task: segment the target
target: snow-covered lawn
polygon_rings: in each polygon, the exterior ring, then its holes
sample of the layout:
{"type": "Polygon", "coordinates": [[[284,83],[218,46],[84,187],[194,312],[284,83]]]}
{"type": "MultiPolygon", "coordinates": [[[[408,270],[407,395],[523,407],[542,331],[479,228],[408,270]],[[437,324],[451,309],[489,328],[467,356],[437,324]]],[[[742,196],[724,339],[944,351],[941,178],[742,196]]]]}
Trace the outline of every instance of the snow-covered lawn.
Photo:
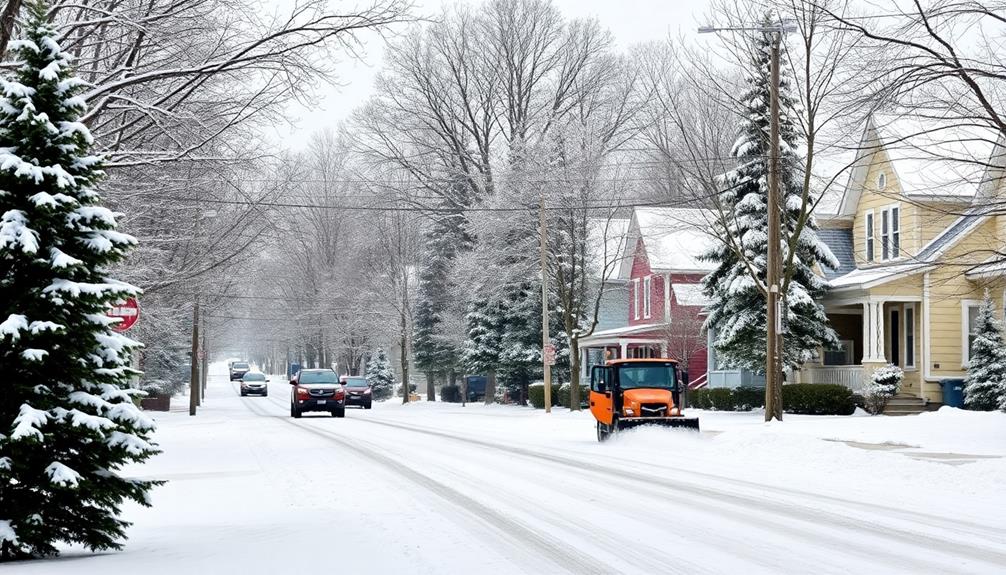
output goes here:
{"type": "Polygon", "coordinates": [[[153,492],[153,509],[128,508],[125,516],[135,523],[124,551],[94,556],[72,548],[60,559],[2,566],[3,573],[242,573],[661,573],[998,572],[1006,557],[1006,415],[948,410],[916,417],[787,417],[783,424],[762,424],[762,414],[699,412],[704,433],[640,428],[598,445],[590,415],[556,408],[552,414],[521,407],[382,402],[369,411],[352,409],[343,420],[315,414],[296,421],[288,417],[286,383],[274,376],[270,396],[241,398],[225,377],[212,377],[208,400],[195,419],[182,412],[158,414],[158,439],[165,452],[136,473],[170,481],[153,492]]]}

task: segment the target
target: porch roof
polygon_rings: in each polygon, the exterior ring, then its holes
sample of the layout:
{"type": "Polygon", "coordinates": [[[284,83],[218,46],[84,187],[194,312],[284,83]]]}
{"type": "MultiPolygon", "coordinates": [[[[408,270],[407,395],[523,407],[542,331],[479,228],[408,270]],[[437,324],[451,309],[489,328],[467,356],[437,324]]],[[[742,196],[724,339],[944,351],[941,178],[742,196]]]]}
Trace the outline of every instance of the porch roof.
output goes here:
{"type": "Polygon", "coordinates": [[[634,337],[641,339],[653,339],[658,336],[657,332],[665,328],[666,324],[644,324],[640,325],[627,326],[605,330],[595,332],[589,336],[583,338],[579,341],[581,346],[587,346],[593,343],[600,343],[634,337]]]}
{"type": "Polygon", "coordinates": [[[881,285],[888,282],[921,272],[929,268],[927,264],[914,262],[897,264],[872,268],[858,269],[828,281],[833,291],[837,291],[853,289],[867,289],[881,285]]]}
{"type": "Polygon", "coordinates": [[[965,273],[965,277],[970,280],[999,277],[1006,276],[1006,262],[998,257],[994,257],[972,268],[965,273]]]}

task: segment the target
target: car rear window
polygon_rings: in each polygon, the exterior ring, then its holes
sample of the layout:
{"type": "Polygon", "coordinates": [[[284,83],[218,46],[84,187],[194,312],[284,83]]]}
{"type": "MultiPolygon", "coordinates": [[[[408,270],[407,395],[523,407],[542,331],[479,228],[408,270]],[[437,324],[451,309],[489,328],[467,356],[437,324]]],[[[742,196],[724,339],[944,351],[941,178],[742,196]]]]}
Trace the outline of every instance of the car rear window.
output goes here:
{"type": "Polygon", "coordinates": [[[319,383],[332,384],[339,383],[338,376],[334,371],[302,371],[300,375],[300,383],[319,383]]]}

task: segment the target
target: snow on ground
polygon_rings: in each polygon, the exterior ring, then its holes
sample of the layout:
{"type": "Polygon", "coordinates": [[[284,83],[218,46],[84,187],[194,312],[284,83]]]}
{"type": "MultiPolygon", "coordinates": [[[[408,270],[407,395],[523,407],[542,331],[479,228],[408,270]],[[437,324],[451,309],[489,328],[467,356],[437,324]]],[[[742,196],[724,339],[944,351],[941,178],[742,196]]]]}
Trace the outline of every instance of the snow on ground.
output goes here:
{"type": "Polygon", "coordinates": [[[661,429],[634,429],[602,445],[596,442],[591,415],[556,408],[552,414],[513,406],[377,403],[372,410],[349,409],[345,419],[308,414],[299,420],[289,419],[287,383],[273,376],[270,397],[241,397],[216,364],[206,403],[195,419],[180,411],[157,415],[162,454],[135,473],[170,481],[153,492],[153,509],[128,507],[125,518],[135,522],[124,551],[93,555],[71,547],[61,559],[1,565],[0,573],[242,573],[735,573],[994,573],[1006,562],[1006,416],[946,410],[917,417],[787,417],[784,423],[763,424],[761,414],[700,412],[703,434],[661,429]]]}

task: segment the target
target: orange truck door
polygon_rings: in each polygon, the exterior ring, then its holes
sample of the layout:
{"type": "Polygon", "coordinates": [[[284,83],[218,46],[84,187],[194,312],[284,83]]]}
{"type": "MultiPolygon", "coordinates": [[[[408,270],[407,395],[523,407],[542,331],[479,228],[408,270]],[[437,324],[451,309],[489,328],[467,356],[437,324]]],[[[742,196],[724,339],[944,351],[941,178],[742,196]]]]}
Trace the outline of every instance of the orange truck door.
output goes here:
{"type": "Polygon", "coordinates": [[[591,385],[589,395],[589,404],[591,412],[597,421],[609,425],[612,423],[613,405],[610,380],[611,378],[612,368],[603,366],[594,366],[591,371],[591,385]]]}

